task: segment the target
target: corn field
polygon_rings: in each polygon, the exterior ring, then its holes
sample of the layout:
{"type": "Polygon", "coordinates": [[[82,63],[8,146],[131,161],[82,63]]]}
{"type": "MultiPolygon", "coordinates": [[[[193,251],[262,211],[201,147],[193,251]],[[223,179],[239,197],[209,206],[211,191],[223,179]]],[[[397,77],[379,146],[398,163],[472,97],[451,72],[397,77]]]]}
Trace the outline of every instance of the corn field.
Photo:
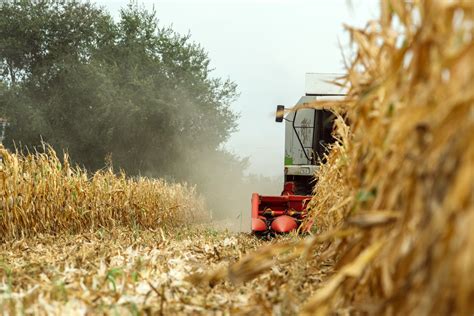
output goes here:
{"type": "MultiPolygon", "coordinates": [[[[345,100],[330,102],[337,115],[335,135],[338,140],[332,147],[326,162],[318,171],[309,213],[317,228],[308,237],[291,234],[264,241],[247,234],[234,234],[213,229],[210,224],[195,225],[206,218],[204,204],[192,187],[143,178],[131,179],[106,170],[91,174],[70,164],[67,155],[61,161],[52,150],[42,154],[17,155],[0,148],[3,160],[0,171],[0,308],[4,314],[137,314],[294,315],[474,315],[474,92],[474,1],[404,1],[382,0],[380,18],[361,29],[348,27],[356,53],[347,63],[347,74],[337,82],[349,89],[345,100]]],[[[320,106],[322,102],[315,101],[304,107],[320,106]]]]}
{"type": "Polygon", "coordinates": [[[78,167],[71,166],[67,154],[61,161],[50,147],[44,153],[26,154],[11,153],[0,147],[0,154],[3,160],[0,166],[0,201],[1,205],[0,222],[0,240],[16,239],[45,233],[49,234],[90,232],[102,228],[113,228],[119,226],[145,228],[166,228],[188,223],[205,218],[203,202],[197,195],[194,188],[181,184],[169,184],[162,180],[152,180],[144,178],[130,179],[123,174],[117,175],[110,169],[90,174],[78,167]]]}

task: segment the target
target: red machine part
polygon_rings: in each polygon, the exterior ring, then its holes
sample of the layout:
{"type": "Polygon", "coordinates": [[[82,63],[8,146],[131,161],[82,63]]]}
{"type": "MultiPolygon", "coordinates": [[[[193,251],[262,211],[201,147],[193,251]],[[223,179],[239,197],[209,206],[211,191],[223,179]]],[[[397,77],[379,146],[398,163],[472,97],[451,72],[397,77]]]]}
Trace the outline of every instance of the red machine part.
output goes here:
{"type": "MultiPolygon", "coordinates": [[[[285,233],[299,228],[307,214],[306,208],[312,196],[294,195],[294,185],[291,181],[284,184],[284,189],[281,196],[263,196],[253,192],[251,201],[252,211],[252,231],[257,233],[270,232],[285,233]]],[[[311,224],[304,226],[304,231],[309,231],[311,224]]]]}
{"type": "Polygon", "coordinates": [[[276,217],[271,223],[271,229],[276,232],[282,233],[283,232],[288,232],[297,229],[298,225],[295,219],[294,218],[287,215],[283,215],[276,217]]]}

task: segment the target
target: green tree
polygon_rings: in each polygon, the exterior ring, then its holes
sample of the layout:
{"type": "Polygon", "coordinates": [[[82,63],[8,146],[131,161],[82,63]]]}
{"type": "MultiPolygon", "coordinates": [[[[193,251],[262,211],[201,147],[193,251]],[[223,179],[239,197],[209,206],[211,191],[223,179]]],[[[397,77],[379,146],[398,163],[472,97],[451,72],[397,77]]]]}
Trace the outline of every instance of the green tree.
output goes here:
{"type": "Polygon", "coordinates": [[[208,56],[204,49],[191,41],[189,35],[182,36],[168,28],[159,28],[155,14],[131,5],[121,11],[120,19],[117,23],[103,10],[89,3],[71,2],[37,2],[22,1],[2,4],[0,15],[0,59],[2,70],[2,81],[10,88],[2,96],[1,112],[11,120],[6,144],[12,146],[13,140],[29,147],[39,145],[41,139],[60,149],[67,149],[75,160],[91,169],[102,168],[106,154],[111,154],[115,164],[133,174],[141,172],[161,175],[170,173],[179,176],[183,161],[214,151],[226,140],[235,128],[236,115],[229,109],[229,105],[236,95],[234,83],[211,77],[208,56]]]}
{"type": "Polygon", "coordinates": [[[73,160],[91,170],[104,168],[105,158],[111,155],[115,167],[123,169],[131,175],[161,176],[198,183],[203,190],[212,191],[206,179],[216,172],[222,175],[241,177],[246,162],[219,149],[235,129],[237,116],[229,107],[237,95],[234,82],[212,77],[209,57],[203,48],[191,40],[190,35],[181,35],[168,28],[159,27],[155,11],[149,12],[133,4],[123,9],[117,22],[103,9],[87,2],[65,1],[17,1],[1,3],[0,8],[0,115],[8,119],[9,123],[4,144],[9,147],[39,148],[43,140],[59,151],[67,150],[73,160]]]}

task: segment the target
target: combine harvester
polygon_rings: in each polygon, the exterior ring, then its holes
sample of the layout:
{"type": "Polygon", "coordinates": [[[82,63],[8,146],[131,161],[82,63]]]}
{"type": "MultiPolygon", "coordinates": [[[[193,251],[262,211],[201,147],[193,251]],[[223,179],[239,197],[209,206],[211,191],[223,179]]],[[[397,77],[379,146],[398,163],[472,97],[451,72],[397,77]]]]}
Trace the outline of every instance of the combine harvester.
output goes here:
{"type": "MultiPolygon", "coordinates": [[[[309,223],[302,228],[302,224],[307,214],[307,206],[312,197],[311,195],[314,182],[314,176],[319,164],[324,163],[324,155],[327,151],[328,145],[336,141],[332,135],[335,116],[328,108],[323,107],[312,109],[301,109],[294,111],[289,111],[285,116],[285,109],[284,105],[277,105],[276,122],[285,122],[284,186],[280,196],[267,196],[253,193],[251,200],[251,227],[254,234],[264,235],[276,233],[284,233],[296,230],[308,232],[313,223],[309,223]]],[[[344,90],[331,82],[342,75],[332,74],[307,73],[306,78],[306,94],[300,98],[295,107],[317,100],[329,101],[334,100],[339,100],[345,96],[344,90]]]]}

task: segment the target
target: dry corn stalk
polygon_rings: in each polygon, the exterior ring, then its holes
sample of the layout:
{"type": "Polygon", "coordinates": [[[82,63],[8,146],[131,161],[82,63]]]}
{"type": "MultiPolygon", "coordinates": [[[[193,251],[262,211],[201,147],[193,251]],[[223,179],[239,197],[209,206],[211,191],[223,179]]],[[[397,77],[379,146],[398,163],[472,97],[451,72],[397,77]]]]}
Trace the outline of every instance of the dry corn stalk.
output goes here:
{"type": "Polygon", "coordinates": [[[101,171],[91,174],[77,167],[71,167],[67,154],[61,162],[50,147],[46,152],[26,155],[11,153],[0,146],[0,155],[3,160],[0,164],[0,240],[24,237],[44,233],[59,233],[64,232],[75,233],[86,232],[100,228],[111,228],[115,226],[123,226],[145,228],[162,228],[191,222],[204,214],[202,201],[198,198],[193,188],[183,184],[171,184],[161,180],[154,180],[143,178],[129,179],[124,174],[116,175],[111,170],[101,171]]]}
{"type": "Polygon", "coordinates": [[[328,165],[323,168],[314,196],[314,217],[323,219],[323,226],[357,225],[364,228],[361,235],[349,237],[336,247],[339,271],[328,283],[328,287],[337,283],[337,291],[321,299],[327,288],[323,286],[302,310],[310,314],[327,306],[330,310],[339,309],[391,314],[410,313],[420,315],[445,314],[468,314],[474,312],[474,285],[470,277],[474,272],[474,235],[469,227],[474,223],[473,179],[474,149],[474,131],[474,89],[473,2],[446,1],[382,1],[382,18],[362,30],[348,28],[359,49],[347,76],[350,88],[348,99],[357,101],[347,112],[352,123],[350,136],[343,130],[342,145],[337,145],[328,165]],[[346,268],[357,262],[362,254],[381,241],[385,245],[376,253],[363,273],[338,283],[346,268]],[[344,203],[348,197],[351,203],[344,203]]]}

